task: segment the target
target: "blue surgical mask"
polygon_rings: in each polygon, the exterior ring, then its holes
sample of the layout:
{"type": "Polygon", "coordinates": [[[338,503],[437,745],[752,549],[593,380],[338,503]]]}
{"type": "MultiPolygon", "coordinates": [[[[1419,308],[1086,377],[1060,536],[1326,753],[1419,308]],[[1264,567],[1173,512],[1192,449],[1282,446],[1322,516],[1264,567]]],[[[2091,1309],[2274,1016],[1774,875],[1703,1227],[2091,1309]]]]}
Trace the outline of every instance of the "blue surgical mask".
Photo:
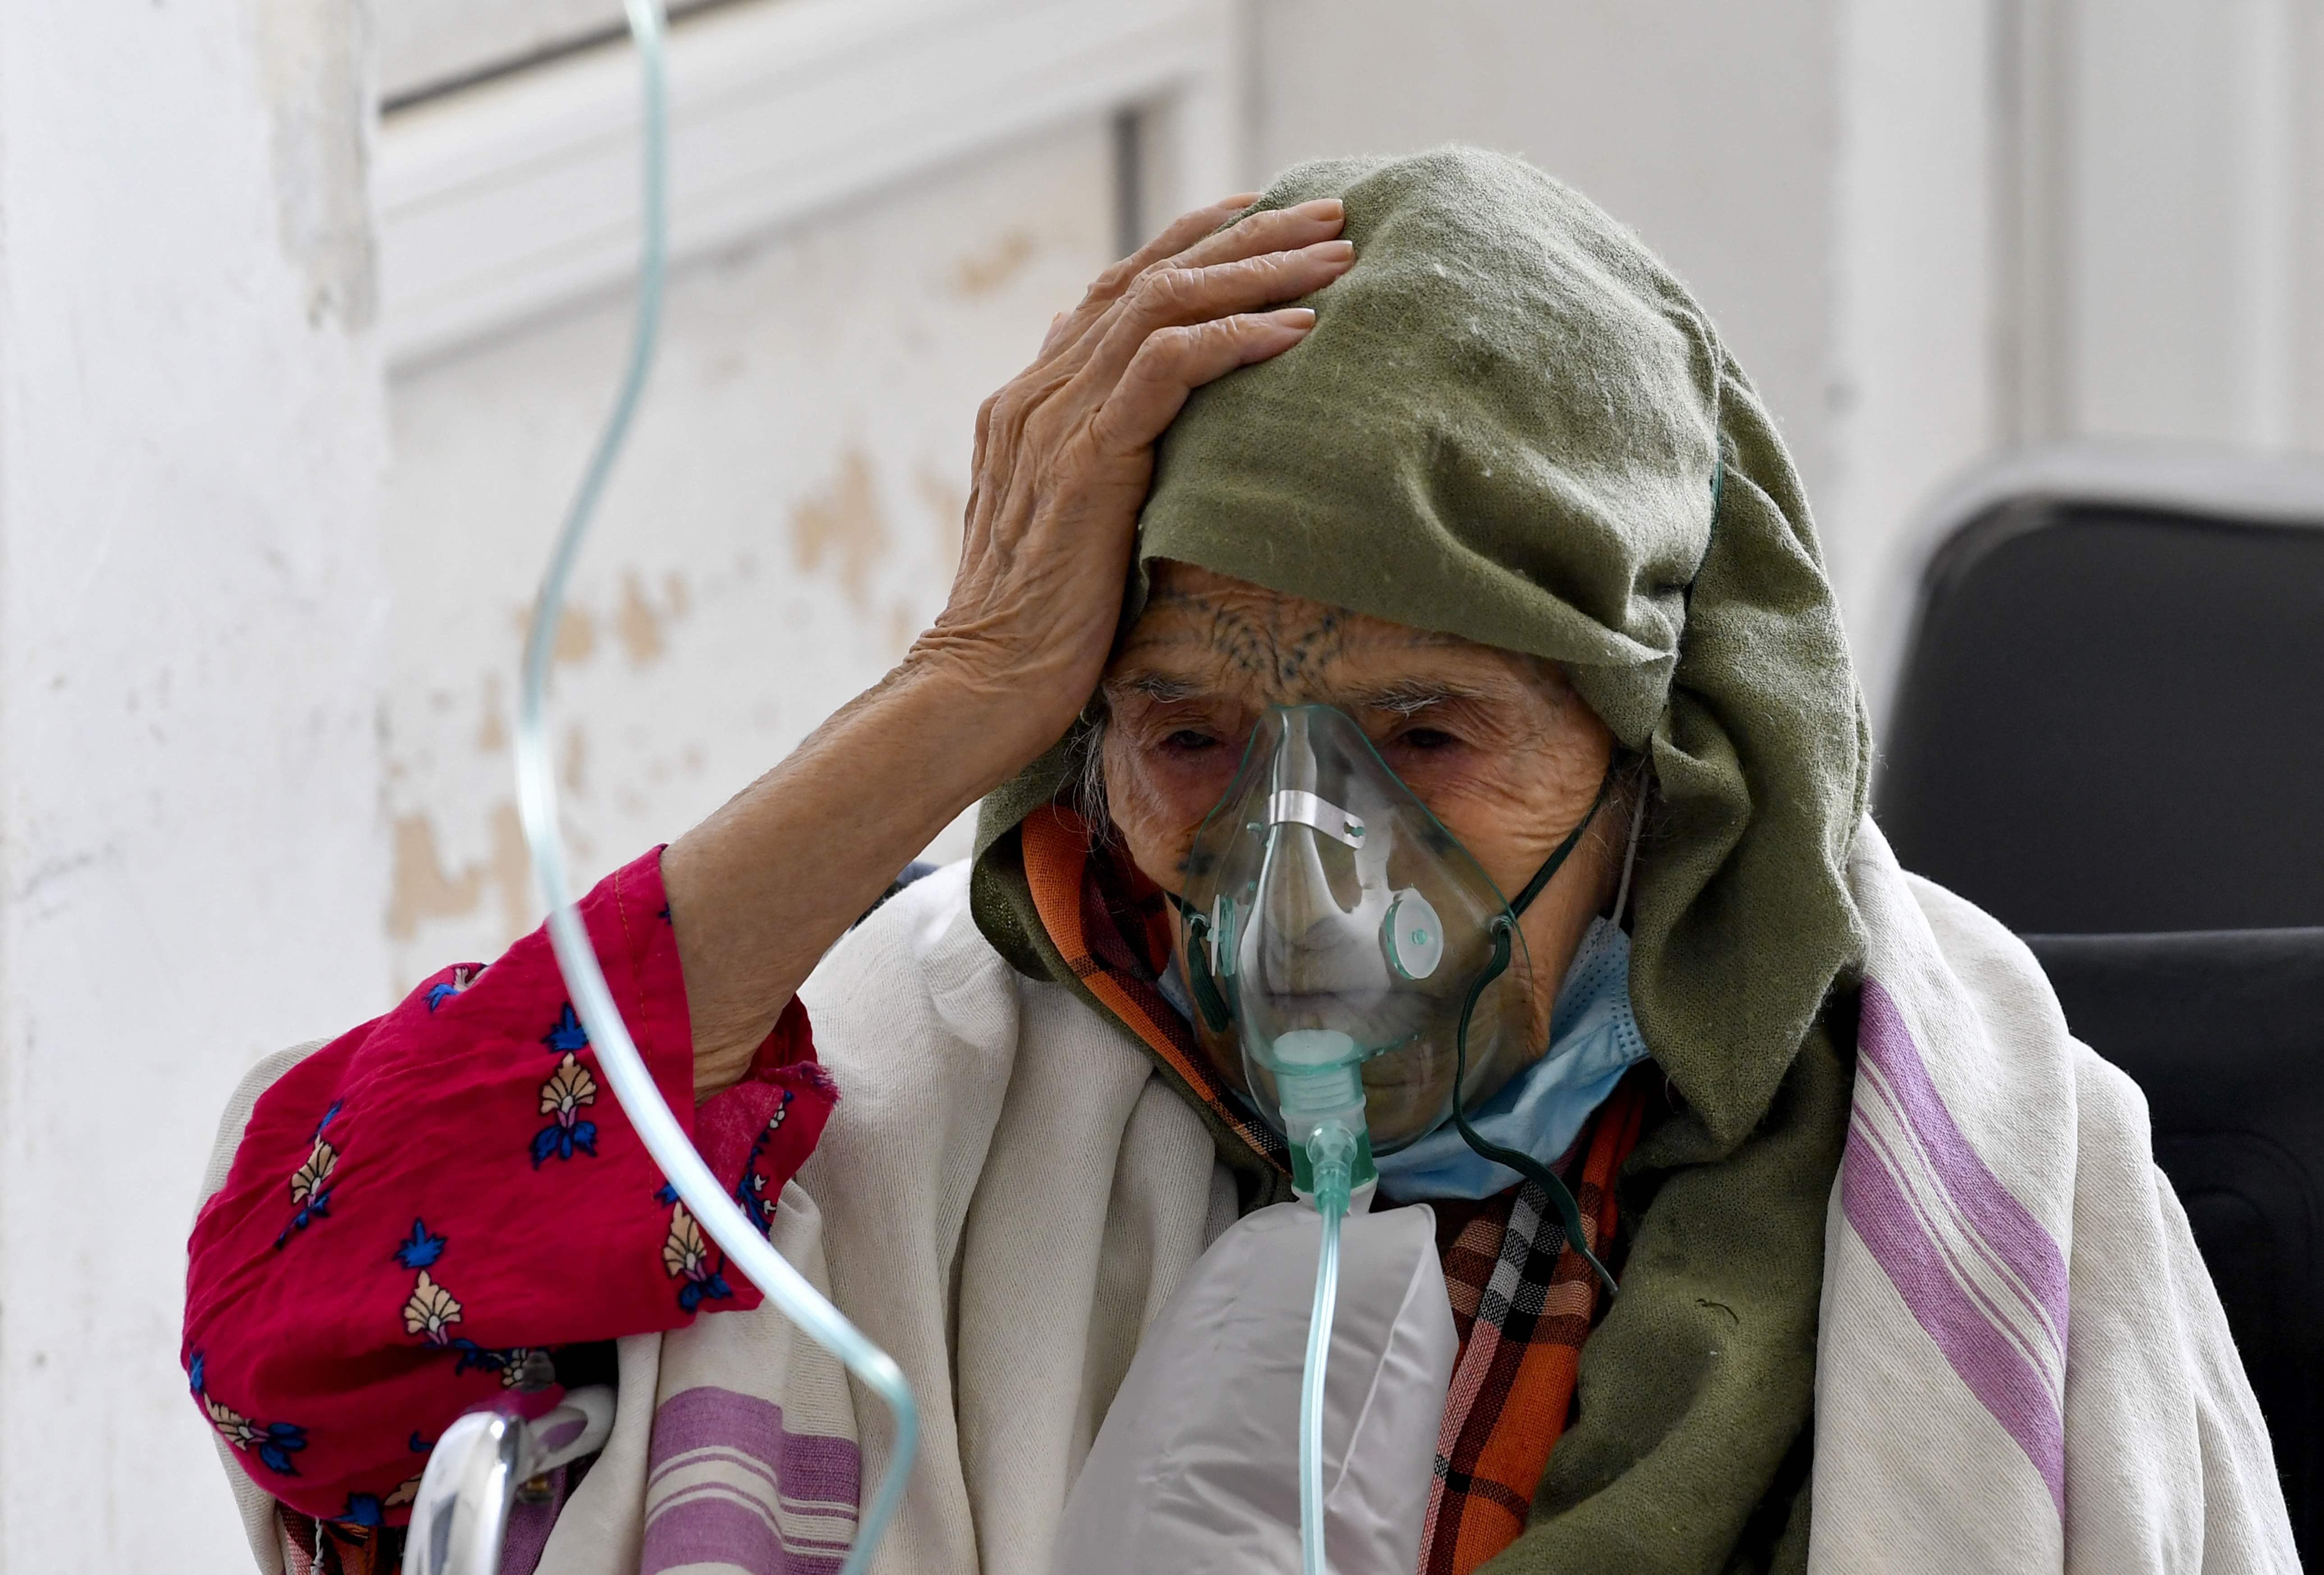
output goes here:
{"type": "MultiPolygon", "coordinates": [[[[1566,973],[1554,1008],[1549,1049],[1471,1113],[1471,1124],[1485,1139],[1550,1164],[1564,1153],[1630,1067],[1646,1059],[1648,1052],[1632,1014],[1628,990],[1629,937],[1615,924],[1594,918],[1566,973]]],[[[1488,1198],[1520,1181],[1517,1172],[1478,1154],[1449,1124],[1402,1149],[1376,1159],[1382,1191],[1397,1201],[1488,1198]]]]}

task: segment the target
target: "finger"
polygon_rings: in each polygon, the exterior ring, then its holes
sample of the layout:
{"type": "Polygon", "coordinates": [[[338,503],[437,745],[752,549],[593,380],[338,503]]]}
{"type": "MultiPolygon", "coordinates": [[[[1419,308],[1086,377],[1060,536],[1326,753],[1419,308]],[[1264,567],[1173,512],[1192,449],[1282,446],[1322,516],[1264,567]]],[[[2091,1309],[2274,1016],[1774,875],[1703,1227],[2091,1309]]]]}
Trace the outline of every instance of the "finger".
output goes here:
{"type": "Polygon", "coordinates": [[[1175,255],[1248,210],[1260,194],[1253,192],[1234,195],[1178,217],[1124,262],[1133,274],[1154,264],[1175,255]]]}
{"type": "Polygon", "coordinates": [[[1245,192],[1179,216],[1147,244],[1106,269],[1091,287],[1090,297],[1106,300],[1118,296],[1138,274],[1190,247],[1204,236],[1228,224],[1257,199],[1257,194],[1245,192]]]}
{"type": "MultiPolygon", "coordinates": [[[[1344,222],[1344,208],[1339,198],[1317,199],[1288,208],[1250,213],[1226,228],[1207,231],[1189,247],[1163,260],[1172,266],[1196,267],[1242,260],[1270,252],[1296,250],[1338,237],[1344,222]]],[[[1043,349],[1044,357],[1056,357],[1069,368],[1080,364],[1094,346],[1098,326],[1103,320],[1104,307],[1122,292],[1118,288],[1102,301],[1095,292],[1062,325],[1054,324],[1043,349]]]]}
{"type": "Polygon", "coordinates": [[[1152,444],[1180,412],[1193,390],[1235,369],[1275,356],[1305,339],[1316,320],[1313,309],[1289,308],[1264,313],[1242,314],[1157,329],[1142,342],[1127,369],[1091,421],[1091,437],[1102,453],[1119,458],[1152,444]]]}
{"type": "Polygon", "coordinates": [[[1157,268],[1143,275],[1112,310],[1098,341],[1074,379],[1084,394],[1099,399],[1121,375],[1147,337],[1160,328],[1187,325],[1285,302],[1313,292],[1337,279],[1352,264],[1354,254],[1350,243],[1334,238],[1291,252],[1277,252],[1197,269],[1157,268]]]}
{"type": "Polygon", "coordinates": [[[1338,198],[1326,198],[1284,208],[1251,213],[1226,227],[1207,233],[1170,260],[1175,266],[1197,267],[1241,259],[1268,252],[1294,250],[1341,236],[1345,221],[1344,206],[1338,198]]]}
{"type": "Polygon", "coordinates": [[[1080,304],[1052,325],[1041,348],[1043,359],[1057,354],[1084,339],[1089,328],[1142,272],[1177,255],[1249,208],[1259,194],[1244,192],[1181,216],[1141,248],[1107,268],[1087,290],[1080,304]]]}

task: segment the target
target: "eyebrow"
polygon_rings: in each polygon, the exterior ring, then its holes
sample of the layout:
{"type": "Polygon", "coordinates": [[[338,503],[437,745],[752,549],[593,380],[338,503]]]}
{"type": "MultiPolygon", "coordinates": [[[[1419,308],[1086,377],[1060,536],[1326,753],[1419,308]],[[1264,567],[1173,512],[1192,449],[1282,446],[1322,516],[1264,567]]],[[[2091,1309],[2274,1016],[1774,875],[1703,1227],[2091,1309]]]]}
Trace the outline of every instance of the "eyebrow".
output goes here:
{"type": "Polygon", "coordinates": [[[1477,686],[1448,681],[1420,680],[1400,680],[1371,690],[1351,692],[1344,697],[1343,704],[1355,709],[1385,711],[1407,717],[1445,703],[1482,698],[1486,690],[1477,686]]]}
{"type": "MultiPolygon", "coordinates": [[[[1483,687],[1453,681],[1402,678],[1376,687],[1347,690],[1334,697],[1334,702],[1349,709],[1383,711],[1408,717],[1443,704],[1481,698],[1488,692],[1483,687]]],[[[1139,696],[1164,705],[1202,699],[1211,691],[1199,681],[1148,670],[1107,681],[1102,688],[1109,698],[1139,696]]]]}
{"type": "Polygon", "coordinates": [[[1105,681],[1100,687],[1107,697],[1136,695],[1166,704],[1197,699],[1205,692],[1202,685],[1194,681],[1148,671],[1123,678],[1105,681]]]}

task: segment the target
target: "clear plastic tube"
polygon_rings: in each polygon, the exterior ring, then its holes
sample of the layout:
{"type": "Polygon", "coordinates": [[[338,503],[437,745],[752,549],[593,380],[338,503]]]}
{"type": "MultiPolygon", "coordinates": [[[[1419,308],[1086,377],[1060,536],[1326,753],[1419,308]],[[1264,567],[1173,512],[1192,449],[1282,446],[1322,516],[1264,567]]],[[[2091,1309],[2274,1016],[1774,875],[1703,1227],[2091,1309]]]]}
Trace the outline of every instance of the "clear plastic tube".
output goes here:
{"type": "Polygon", "coordinates": [[[1335,1123],[1320,1127],[1309,1140],[1307,1150],[1315,1183],[1314,1201],[1322,1220],[1321,1245],[1302,1385],[1299,1452],[1300,1510],[1304,1575],[1326,1575],[1323,1431],[1329,1354],[1337,1298],[1342,1222],[1350,1204],[1351,1163],[1357,1144],[1346,1128],[1335,1123]]]}
{"type": "Polygon", "coordinates": [[[614,405],[601,432],[539,588],[525,650],[515,753],[520,811],[533,866],[549,909],[548,926],[553,950],[608,1086],[690,1213],[740,1271],[798,1328],[832,1353],[890,1409],[895,1425],[890,1459],[842,1569],[842,1575],[861,1575],[899,1504],[917,1450],[917,1406],[900,1368],[807,1282],[747,1219],[707,1168],[656,1088],[621,1017],[569,892],[546,717],[545,693],[554,638],[570,573],[634,416],[655,352],[666,274],[668,122],[663,0],[623,0],[643,79],[643,231],[635,317],[628,360],[614,405]]]}

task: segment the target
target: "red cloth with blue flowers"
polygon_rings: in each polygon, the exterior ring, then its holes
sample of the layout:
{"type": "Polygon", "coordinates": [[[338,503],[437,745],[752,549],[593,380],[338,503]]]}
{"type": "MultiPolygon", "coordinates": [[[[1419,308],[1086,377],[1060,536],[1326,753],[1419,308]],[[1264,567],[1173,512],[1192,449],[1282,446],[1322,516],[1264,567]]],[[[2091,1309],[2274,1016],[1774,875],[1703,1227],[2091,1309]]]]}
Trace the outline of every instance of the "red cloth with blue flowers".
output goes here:
{"type": "MultiPolygon", "coordinates": [[[[443,1425],[476,1403],[544,1376],[553,1348],[682,1327],[702,1311],[756,1307],[760,1299],[678,1202],[604,1083],[541,930],[490,966],[446,968],[386,1014],[299,1061],[257,1100],[223,1189],[204,1206],[191,1237],[182,1357],[197,1403],[251,1476],[290,1510],[355,1527],[401,1524],[430,1443],[443,1425]]],[[[805,1009],[791,1002],[742,1083],[696,1107],[688,1007],[656,850],[604,880],[579,905],[614,996],[661,1093],[743,1209],[765,1227],[780,1188],[815,1148],[836,1094],[815,1058],[805,1009]]],[[[545,1408],[561,1390],[525,1397],[545,1408]]]]}

